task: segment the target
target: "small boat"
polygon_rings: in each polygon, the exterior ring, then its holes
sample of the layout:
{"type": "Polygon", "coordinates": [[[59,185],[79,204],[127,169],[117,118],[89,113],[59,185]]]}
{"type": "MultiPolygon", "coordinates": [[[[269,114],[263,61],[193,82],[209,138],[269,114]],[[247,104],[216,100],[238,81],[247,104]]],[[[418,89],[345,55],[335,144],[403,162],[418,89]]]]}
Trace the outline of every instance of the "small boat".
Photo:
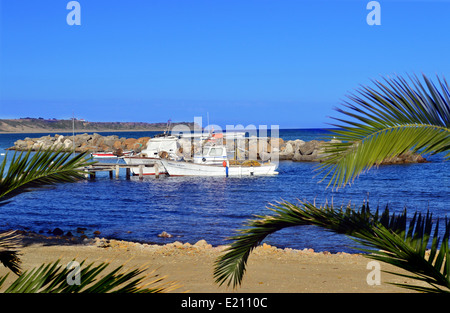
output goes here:
{"type": "Polygon", "coordinates": [[[248,164],[243,163],[241,164],[232,164],[228,161],[223,161],[223,165],[217,164],[198,164],[190,162],[165,160],[167,159],[160,159],[169,176],[214,176],[231,177],[254,176],[268,176],[277,175],[277,165],[273,163],[266,163],[262,164],[258,162],[254,163],[252,162],[248,164]]]}
{"type": "Polygon", "coordinates": [[[227,151],[225,146],[221,145],[204,146],[202,155],[194,156],[193,162],[187,161],[177,161],[166,159],[161,159],[160,161],[169,176],[221,176],[225,177],[234,176],[238,177],[247,176],[266,176],[277,175],[277,164],[268,162],[266,163],[261,163],[255,160],[246,160],[242,161],[236,160],[229,160],[227,156],[227,151]]]}
{"type": "Polygon", "coordinates": [[[172,158],[176,158],[176,152],[178,148],[177,142],[178,138],[174,136],[157,136],[148,140],[146,148],[142,150],[139,154],[122,157],[127,165],[152,165],[158,162],[161,157],[161,153],[165,153],[166,157],[172,158]]]}

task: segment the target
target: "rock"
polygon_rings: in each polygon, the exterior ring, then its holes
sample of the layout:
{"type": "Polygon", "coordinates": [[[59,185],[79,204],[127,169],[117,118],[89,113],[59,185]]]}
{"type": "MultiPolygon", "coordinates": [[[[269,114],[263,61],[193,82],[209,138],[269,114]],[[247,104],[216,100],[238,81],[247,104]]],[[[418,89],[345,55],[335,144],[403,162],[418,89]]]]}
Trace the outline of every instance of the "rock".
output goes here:
{"type": "Polygon", "coordinates": [[[267,152],[260,152],[259,155],[259,159],[261,159],[263,161],[268,161],[272,157],[271,153],[267,152]]]}
{"type": "Polygon", "coordinates": [[[94,231],[93,234],[97,236],[101,234],[101,232],[97,230],[98,231],[94,231]]]}
{"type": "Polygon", "coordinates": [[[162,233],[157,236],[159,237],[166,238],[170,238],[174,237],[170,234],[164,231],[162,233]]]}
{"type": "Polygon", "coordinates": [[[84,230],[85,231],[88,229],[81,227],[77,227],[76,232],[77,233],[79,233],[84,234],[84,230]]]}
{"type": "Polygon", "coordinates": [[[298,150],[300,146],[304,145],[306,142],[302,140],[298,139],[294,140],[296,141],[293,141],[294,150],[298,150]]]}
{"type": "Polygon", "coordinates": [[[113,147],[113,146],[115,142],[118,138],[118,136],[109,136],[105,137],[105,138],[103,142],[103,144],[109,147],[113,147]]]}
{"type": "Polygon", "coordinates": [[[202,248],[210,248],[213,246],[209,244],[204,240],[203,239],[198,241],[194,244],[195,247],[202,248]]]}
{"type": "Polygon", "coordinates": [[[120,140],[116,140],[113,145],[113,149],[119,150],[117,149],[122,149],[122,142],[120,140]]]}
{"type": "Polygon", "coordinates": [[[57,236],[61,236],[65,233],[59,228],[55,228],[52,232],[53,235],[57,236]]]}
{"type": "Polygon", "coordinates": [[[424,163],[428,162],[427,160],[420,155],[415,153],[410,152],[412,151],[408,151],[396,157],[394,157],[385,159],[381,164],[385,165],[396,164],[400,164],[419,163],[424,163]]]}
{"type": "Polygon", "coordinates": [[[63,143],[64,144],[64,148],[67,149],[69,149],[73,147],[73,145],[72,140],[68,139],[65,139],[63,143]]]}
{"type": "Polygon", "coordinates": [[[293,142],[289,141],[286,145],[284,152],[287,154],[294,154],[294,147],[293,142]]]}
{"type": "Polygon", "coordinates": [[[139,146],[139,143],[137,143],[137,139],[133,138],[129,138],[123,141],[123,146],[124,144],[125,149],[130,150],[131,150],[139,146]]]}
{"type": "Polygon", "coordinates": [[[172,243],[172,247],[173,245],[175,248],[179,248],[183,246],[183,243],[179,242],[180,241],[176,241],[172,243]]]}
{"type": "Polygon", "coordinates": [[[14,145],[19,149],[26,149],[28,145],[26,141],[24,140],[16,140],[18,141],[14,142],[14,145]]]}
{"type": "Polygon", "coordinates": [[[283,139],[281,138],[270,138],[269,141],[270,146],[274,147],[278,147],[280,149],[283,145],[284,147],[284,143],[285,143],[283,139]]]}
{"type": "Polygon", "coordinates": [[[145,148],[148,142],[151,138],[149,137],[142,137],[138,139],[137,140],[135,145],[136,146],[132,149],[136,151],[140,151],[144,148],[145,148]]]}
{"type": "Polygon", "coordinates": [[[290,160],[293,158],[294,154],[294,149],[293,142],[290,141],[286,143],[284,149],[279,154],[279,160],[290,160]]]}
{"type": "Polygon", "coordinates": [[[318,149],[319,147],[319,143],[317,140],[313,140],[308,142],[299,143],[298,147],[298,151],[299,151],[301,155],[312,155],[314,151],[318,149]]]}
{"type": "Polygon", "coordinates": [[[314,153],[310,155],[302,155],[298,152],[296,152],[293,157],[292,160],[292,161],[301,162],[313,162],[318,161],[318,154],[316,153],[314,153]]]}

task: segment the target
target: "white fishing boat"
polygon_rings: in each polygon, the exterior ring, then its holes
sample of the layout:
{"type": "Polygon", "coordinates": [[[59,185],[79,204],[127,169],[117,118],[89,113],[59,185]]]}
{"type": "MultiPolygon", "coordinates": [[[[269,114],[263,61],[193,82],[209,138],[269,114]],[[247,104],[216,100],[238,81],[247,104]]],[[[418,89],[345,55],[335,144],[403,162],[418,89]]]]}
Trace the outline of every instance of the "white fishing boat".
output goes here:
{"type": "Polygon", "coordinates": [[[268,162],[266,163],[261,163],[257,161],[248,160],[244,161],[232,160],[228,160],[226,148],[227,147],[219,145],[213,145],[204,147],[202,155],[194,156],[194,161],[177,161],[165,159],[160,160],[166,171],[169,176],[216,176],[231,177],[254,176],[268,176],[277,175],[277,164],[268,162]]]}
{"type": "Polygon", "coordinates": [[[167,171],[159,159],[157,162],[153,164],[145,165],[141,164],[140,166],[132,167],[130,169],[132,175],[136,176],[141,175],[141,171],[142,171],[142,175],[149,176],[164,175],[168,175],[167,171]]]}
{"type": "Polygon", "coordinates": [[[230,164],[229,161],[223,161],[223,165],[217,164],[198,164],[190,162],[180,161],[174,161],[161,159],[161,163],[162,163],[169,176],[216,176],[231,177],[254,176],[268,176],[277,175],[277,165],[273,163],[255,164],[248,165],[244,164],[230,164]]]}
{"type": "Polygon", "coordinates": [[[162,153],[166,157],[173,159],[177,158],[176,152],[178,148],[177,142],[178,138],[174,136],[158,136],[150,139],[147,143],[146,148],[142,150],[139,154],[131,156],[124,157],[123,159],[127,165],[152,165],[158,162],[162,153]]]}

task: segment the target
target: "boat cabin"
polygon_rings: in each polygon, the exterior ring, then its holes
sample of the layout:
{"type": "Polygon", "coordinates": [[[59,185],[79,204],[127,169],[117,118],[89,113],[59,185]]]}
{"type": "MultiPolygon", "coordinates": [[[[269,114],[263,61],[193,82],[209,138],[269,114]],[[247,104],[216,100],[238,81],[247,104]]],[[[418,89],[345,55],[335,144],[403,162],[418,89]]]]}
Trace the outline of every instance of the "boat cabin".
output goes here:
{"type": "Polygon", "coordinates": [[[202,154],[194,155],[194,163],[205,164],[221,164],[228,159],[226,147],[224,146],[218,145],[220,146],[212,145],[208,145],[203,147],[203,149],[202,154]]]}
{"type": "Polygon", "coordinates": [[[152,158],[159,158],[159,152],[164,151],[171,155],[175,155],[178,148],[177,137],[173,136],[168,136],[164,137],[155,137],[150,139],[147,144],[146,148],[141,151],[141,155],[152,158]]]}

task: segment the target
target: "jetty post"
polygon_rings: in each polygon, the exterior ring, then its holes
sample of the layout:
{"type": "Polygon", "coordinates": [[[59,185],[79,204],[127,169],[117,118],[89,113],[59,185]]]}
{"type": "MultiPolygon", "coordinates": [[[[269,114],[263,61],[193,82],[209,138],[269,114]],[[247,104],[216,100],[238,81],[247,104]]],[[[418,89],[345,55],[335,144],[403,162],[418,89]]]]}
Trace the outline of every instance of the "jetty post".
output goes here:
{"type": "Polygon", "coordinates": [[[139,165],[139,179],[141,179],[142,181],[143,177],[143,169],[144,165],[140,164],[142,165],[139,165]]]}
{"type": "Polygon", "coordinates": [[[159,168],[157,162],[155,165],[154,163],[155,174],[155,178],[159,178],[159,168]]]}

